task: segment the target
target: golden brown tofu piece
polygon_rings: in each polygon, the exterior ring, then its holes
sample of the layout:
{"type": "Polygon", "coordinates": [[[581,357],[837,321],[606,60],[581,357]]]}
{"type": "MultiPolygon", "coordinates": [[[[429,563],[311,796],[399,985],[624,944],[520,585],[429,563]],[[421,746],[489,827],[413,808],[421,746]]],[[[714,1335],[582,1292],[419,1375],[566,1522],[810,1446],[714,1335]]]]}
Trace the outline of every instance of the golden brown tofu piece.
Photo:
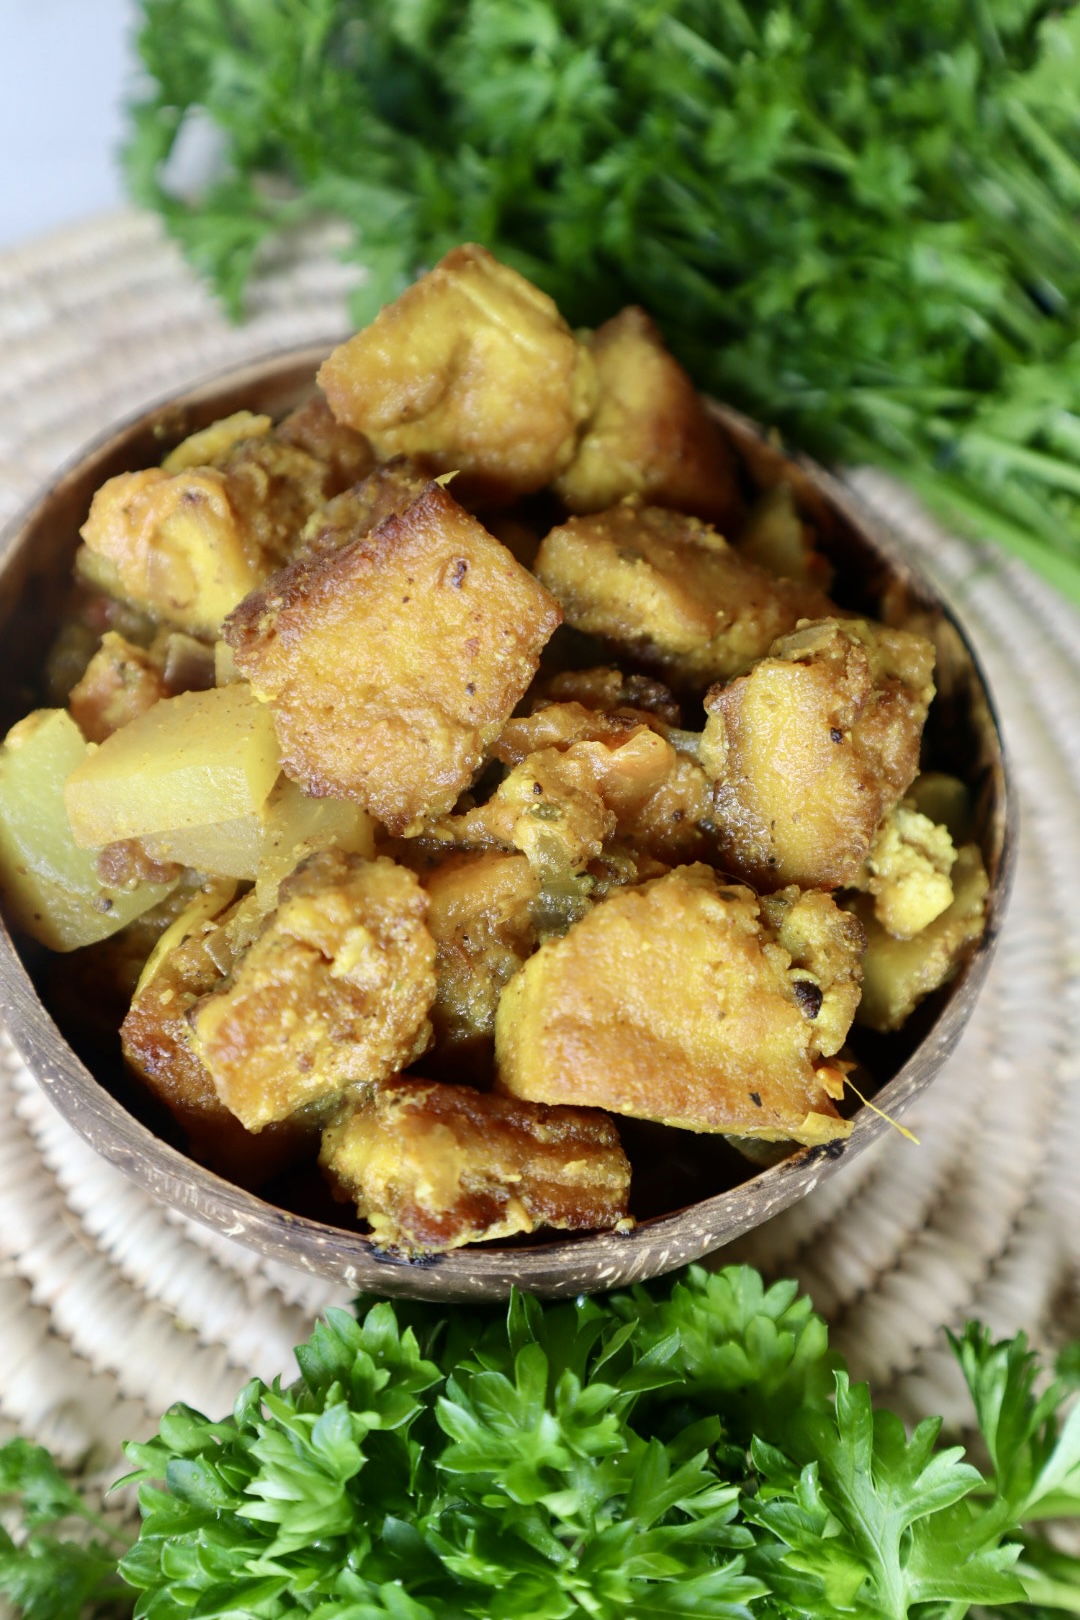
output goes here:
{"type": "Polygon", "coordinates": [[[602,512],[630,494],[649,503],[692,514],[724,528],[738,521],[741,504],[734,461],[726,440],[681,366],[667,350],[656,327],[644,310],[631,305],[596,330],[588,341],[599,379],[599,400],[572,462],[554,486],[570,513],[602,512]]]}
{"type": "MultiPolygon", "coordinates": [[[[842,1089],[841,1073],[813,1060],[816,1040],[813,1002],[796,985],[808,982],[808,969],[797,969],[753,891],[723,881],[704,865],[691,864],[635,889],[617,889],[558,940],[546,942],[503,991],[496,1019],[497,1088],[528,1100],[598,1107],[687,1129],[813,1144],[849,1134],[850,1125],[837,1115],[832,1099],[842,1089]]],[[[859,937],[842,946],[838,930],[836,950],[851,977],[857,973],[859,937]]]]}
{"type": "Polygon", "coordinates": [[[100,743],[131,720],[150,709],[160,698],[170,695],[163,669],[147,650],[133,644],[116,632],[107,631],[81,678],[71,691],[67,707],[88,742],[100,743]]]}
{"type": "Polygon", "coordinates": [[[922,637],[862,621],[828,619],[805,626],[784,639],[746,675],[707,694],[708,720],[701,744],[701,762],[716,784],[716,823],[721,863],[762,890],[790,884],[830,889],[854,883],[882,818],[905,792],[917,772],[922,729],[933,692],[934,647],[922,637]]]}
{"type": "Polygon", "coordinates": [[[626,1220],[631,1171],[613,1123],[598,1111],[533,1105],[463,1087],[402,1078],[373,1088],[358,1105],[325,1132],[320,1161],[339,1197],[355,1201],[358,1214],[370,1223],[377,1244],[405,1254],[439,1253],[473,1242],[505,1238],[544,1227],[574,1231],[608,1229],[626,1220]]]}
{"type": "Polygon", "coordinates": [[[818,618],[835,610],[817,589],[776,578],[742,558],[716,531],[696,518],[628,500],[604,512],[571,519],[545,536],[536,563],[536,574],[561,602],[569,624],[658,669],[675,687],[691,689],[731,677],[768,651],[774,640],[794,628],[800,618],[818,618]]]}
{"type": "MultiPolygon", "coordinates": [[[[98,588],[131,601],[169,623],[202,635],[215,635],[226,613],[288,558],[311,514],[342,489],[340,462],[324,462],[282,433],[262,431],[237,439],[234,419],[227,419],[183,442],[162,467],[122,474],[107,481],[94,496],[76,564],[81,577],[98,588]],[[217,459],[193,467],[189,458],[198,453],[217,459]]],[[[364,450],[364,468],[371,465],[370,451],[364,450]]]]}
{"type": "Polygon", "coordinates": [[[336,418],[369,437],[381,459],[404,453],[431,473],[460,472],[454,490],[464,501],[499,504],[544,487],[568,465],[575,452],[579,430],[593,411],[597,387],[594,361],[563,320],[551,299],[478,245],[459,246],[382,311],[371,324],[333,352],[318,376],[336,418]]]}
{"type": "Polygon", "coordinates": [[[408,510],[337,552],[298,562],[244,602],[229,620],[225,631],[237,666],[272,710],[285,772],[310,793],[354,799],[396,833],[450,810],[537,671],[540,651],[560,621],[558,605],[444,489],[432,482],[408,510]]]}
{"type": "Polygon", "coordinates": [[[502,989],[539,942],[532,911],[540,892],[540,882],[524,855],[489,852],[453,854],[423,879],[429,900],[427,923],[436,945],[436,996],[430,1013],[439,1057],[462,1066],[481,1063],[494,1034],[495,1011],[502,989]]]}
{"type": "Polygon", "coordinates": [[[220,1098],[248,1129],[255,1132],[304,1108],[327,1105],[344,1092],[384,1078],[407,1066],[426,1049],[432,1030],[427,1015],[435,993],[434,944],[425,923],[428,902],[413,873],[386,859],[370,860],[329,849],[312,855],[280,886],[278,903],[254,942],[233,967],[228,982],[202,1000],[193,1015],[195,1051],[211,1075],[220,1098]]]}
{"type": "Polygon", "coordinates": [[[276,430],[276,436],[281,442],[294,445],[311,456],[326,469],[326,497],[334,497],[368,475],[375,465],[374,450],[366,438],[337,420],[324,396],[315,392],[309,400],[282,419],[276,430]]]}
{"type": "Polygon", "coordinates": [[[863,996],[857,1014],[857,1022],[879,1032],[900,1029],[920,1001],[953,978],[984,931],[989,883],[978,845],[968,844],[959,849],[950,875],[954,896],[952,904],[912,939],[900,939],[887,932],[874,913],[873,897],[861,894],[846,898],[845,903],[864,925],[868,943],[863,959],[863,996]]]}
{"type": "Polygon", "coordinates": [[[368,533],[391,517],[403,514],[426,490],[430,478],[405,457],[398,457],[375,470],[314,513],[305,526],[297,552],[298,557],[316,556],[336,550],[368,533]]]}
{"type": "Polygon", "coordinates": [[[137,989],[120,1031],[124,1056],[130,1070],[169,1111],[185,1132],[193,1157],[248,1188],[261,1185],[312,1146],[318,1127],[314,1120],[297,1119],[273,1125],[256,1137],[221,1102],[208,1071],[194,1051],[188,1015],[200,998],[220,986],[232,955],[225,917],[204,916],[196,902],[189,933],[183,917],[176,927],[177,945],[166,951],[152,976],[137,989]]]}

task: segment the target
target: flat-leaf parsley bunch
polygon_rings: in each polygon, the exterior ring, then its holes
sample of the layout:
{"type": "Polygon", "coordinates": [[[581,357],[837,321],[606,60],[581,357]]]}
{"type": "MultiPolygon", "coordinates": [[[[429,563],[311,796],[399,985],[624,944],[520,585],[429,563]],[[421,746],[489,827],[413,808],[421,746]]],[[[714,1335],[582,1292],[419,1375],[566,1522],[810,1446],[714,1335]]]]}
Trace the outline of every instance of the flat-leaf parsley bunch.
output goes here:
{"type": "Polygon", "coordinates": [[[879,463],[902,474],[951,519],[1024,555],[1080,601],[1080,7],[1034,0],[767,0],[358,0],[140,0],[147,90],[134,109],[127,166],[135,198],[159,209],[196,264],[212,276],[235,311],[260,246],[277,232],[327,212],[349,222],[355,256],[369,271],[354,308],[364,322],[414,274],[460,240],[479,240],[552,293],[572,323],[595,324],[629,301],[645,304],[700,385],[749,410],[819,455],[879,463]],[[203,184],[182,173],[196,125],[217,135],[217,164],[203,184]]]}
{"type": "MultiPolygon", "coordinates": [[[[825,1326],[790,1282],[769,1287],[748,1267],[709,1274],[695,1267],[669,1284],[555,1305],[516,1295],[508,1310],[379,1303],[329,1315],[297,1353],[301,1376],[290,1388],[250,1382],[225,1421],[211,1421],[184,1405],[169,1410],[154,1441],[126,1448],[140,1482],[141,1533],[117,1566],[139,1613],[154,1618],[310,1615],[320,1620],[582,1620],[691,1616],[704,1620],[951,1619],[978,1605],[1025,1605],[1016,1613],[1080,1612],[1080,1565],[1038,1534],[1039,1521],[1080,1513],[1080,1407],[1064,1417],[1065,1384],[1037,1392],[1037,1368],[1022,1336],[996,1345],[975,1326],[956,1344],[991,1463],[985,1473],[939,1441],[940,1421],[928,1418],[909,1436],[829,1350],[825,1326]]],[[[0,1583],[35,1620],[71,1620],[92,1596],[115,1601],[117,1563],[104,1544],[65,1544],[46,1528],[78,1504],[42,1450],[17,1441],[1,1452],[0,1486],[22,1501],[28,1535],[0,1545],[0,1583]],[[66,1580],[42,1581],[50,1559],[66,1580]]]]}

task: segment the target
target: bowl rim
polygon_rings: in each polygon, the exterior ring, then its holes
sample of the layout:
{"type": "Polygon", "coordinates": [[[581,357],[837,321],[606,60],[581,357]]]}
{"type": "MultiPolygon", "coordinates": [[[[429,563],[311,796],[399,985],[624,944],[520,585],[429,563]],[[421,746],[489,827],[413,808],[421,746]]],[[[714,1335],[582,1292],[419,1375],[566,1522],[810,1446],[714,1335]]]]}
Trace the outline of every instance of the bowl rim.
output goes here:
{"type": "MultiPolygon", "coordinates": [[[[848,524],[865,536],[893,573],[929,600],[956,632],[982,689],[998,748],[1001,843],[985,932],[962,968],[949,998],[916,1048],[873,1100],[856,1112],[850,1137],[798,1151],[733,1188],[642,1221],[629,1231],[567,1234],[526,1246],[476,1245],[410,1261],[378,1250],[369,1235],[291,1213],[225,1180],[157,1136],[124,1108],[78,1057],[40,1001],[8,928],[0,917],[0,1020],[19,1056],[55,1107],[94,1149],[157,1200],[279,1262],[373,1293],[449,1301],[505,1298],[513,1285],[553,1297],[626,1286],[705,1257],[805,1196],[846,1161],[883,1136],[930,1081],[959,1040],[988,972],[1005,914],[1016,868],[1018,807],[1015,780],[994,698],[978,655],[947,599],[909,560],[890,530],[844,484],[805,454],[778,446],[775,435],[731,407],[708,401],[715,416],[733,435],[765,444],[797,468],[848,524]]],[[[223,369],[106,427],[78,450],[0,531],[0,576],[44,504],[128,438],[179,411],[206,404],[224,390],[266,383],[276,372],[314,370],[336,340],[280,348],[223,369]]]]}

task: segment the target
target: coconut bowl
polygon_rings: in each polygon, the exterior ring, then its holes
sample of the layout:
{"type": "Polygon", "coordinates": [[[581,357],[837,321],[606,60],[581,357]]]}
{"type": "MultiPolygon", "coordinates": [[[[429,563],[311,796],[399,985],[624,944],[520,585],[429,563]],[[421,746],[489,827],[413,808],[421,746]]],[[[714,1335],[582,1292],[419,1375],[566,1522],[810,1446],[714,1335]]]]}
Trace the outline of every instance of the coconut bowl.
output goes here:
{"type": "MultiPolygon", "coordinates": [[[[627,1285],[703,1258],[802,1198],[880,1137],[934,1079],[961,1035],[983,985],[1000,927],[1013,867],[1015,803],[992,698],[961,624],[897,546],[833,477],[804,457],[785,453],[764,429],[723,405],[712,406],[741,466],[748,493],[786,479],[838,575],[835,593],[842,605],[927,634],[938,649],[938,692],[927,727],[927,763],[963,777],[971,792],[976,828],[990,880],[987,929],[953,981],[925,1001],[901,1031],[889,1037],[853,1030],[853,1049],[870,1077],[877,1112],[862,1106],[848,1138],[797,1151],[769,1167],[754,1167],[719,1138],[667,1132],[659,1139],[631,1123],[627,1144],[635,1168],[633,1231],[478,1245],[410,1263],[380,1253],[357,1223],[314,1188],[315,1177],[261,1197],[235,1186],[189,1158],[124,1077],[119,1052],[84,1039],[41,948],[0,930],[0,1015],[25,1062],[61,1114],[96,1150],[155,1198],[265,1256],[375,1294],[450,1300],[497,1300],[515,1286],[548,1296],[569,1296],[627,1285]]],[[[61,615],[79,530],[97,486],[117,473],[156,464],[181,438],[240,408],[279,417],[306,398],[325,348],[286,352],[230,372],[135,418],[89,447],[0,539],[0,663],[5,727],[40,701],[40,663],[61,615]]]]}

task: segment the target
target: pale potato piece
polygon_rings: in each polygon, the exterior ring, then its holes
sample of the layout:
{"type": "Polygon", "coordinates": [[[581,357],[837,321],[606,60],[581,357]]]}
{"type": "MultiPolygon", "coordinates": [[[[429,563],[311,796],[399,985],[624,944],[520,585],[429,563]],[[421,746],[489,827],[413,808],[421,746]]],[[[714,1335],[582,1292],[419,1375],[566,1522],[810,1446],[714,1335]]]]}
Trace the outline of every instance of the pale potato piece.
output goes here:
{"type": "Polygon", "coordinates": [[[470,1242],[505,1238],[543,1226],[565,1231],[608,1229],[626,1220],[631,1172],[613,1123],[598,1111],[539,1106],[458,1086],[404,1078],[378,1085],[324,1133],[320,1161],[339,1197],[354,1201],[359,1215],[369,1221],[377,1244],[404,1254],[442,1253],[470,1242]]]}
{"type": "Polygon", "coordinates": [[[157,904],[173,889],[176,879],[156,884],[145,883],[131,889],[101,881],[96,852],[78,847],[73,839],[64,802],[64,781],[88,757],[89,749],[73,719],[63,710],[39,710],[26,717],[11,729],[0,751],[0,888],[10,922],[53,950],[68,951],[105,939],[157,904]]]}
{"type": "Polygon", "coordinates": [[[474,774],[535,673],[541,650],[560,621],[558,606],[544,589],[436,483],[402,513],[337,551],[297,563],[243,603],[225,627],[236,665],[271,708],[286,773],[312,793],[356,799],[395,833],[449,810],[474,774]]]}
{"type": "Polygon", "coordinates": [[[88,742],[99,743],[169,694],[163,668],[147,650],[135,645],[116,632],[108,630],[69,697],[69,711],[88,742]]]}
{"type": "Polygon", "coordinates": [[[432,1035],[427,1013],[435,995],[435,946],[425,922],[428,902],[413,873],[386,859],[369,860],[330,849],[313,855],[281,885],[278,905],[249,949],[236,961],[227,984],[202,1000],[193,1015],[194,1051],[210,1073],[221,1101],[254,1132],[303,1108],[327,1106],[344,1093],[389,1077],[423,1054],[432,1035]]]}
{"type": "MultiPolygon", "coordinates": [[[[814,1062],[816,1009],[798,987],[814,977],[805,966],[796,968],[752,890],[726,884],[710,868],[691,864],[639,887],[612,892],[559,940],[543,944],[503,991],[496,1019],[498,1089],[533,1101],[591,1106],[694,1130],[809,1143],[825,1142],[849,1133],[851,1126],[837,1115],[831,1097],[840,1093],[839,1073],[814,1062]]],[[[833,930],[833,971],[838,957],[848,978],[856,977],[861,934],[833,930]]]]}
{"type": "Polygon", "coordinates": [[[567,466],[574,454],[579,431],[593,409],[597,387],[594,363],[587,349],[577,341],[550,298],[479,246],[460,246],[383,310],[371,324],[335,350],[319,371],[319,382],[337,418],[368,436],[381,458],[405,453],[431,473],[459,472],[454,492],[463,500],[499,503],[542,488],[567,466]]]}
{"type": "Polygon", "coordinates": [[[933,647],[925,638],[865,621],[828,619],[808,625],[780,641],[748,674],[709,692],[705,700],[709,716],[701,744],[701,763],[716,785],[716,825],[720,858],[728,869],[764,890],[791,884],[830,889],[854,883],[881,821],[905,791],[917,772],[922,728],[933,692],[933,647]]]}
{"type": "Polygon", "coordinates": [[[246,685],[237,684],[162,700],[107,739],[70,773],[63,792],[74,840],[84,848],[181,828],[202,826],[214,820],[231,821],[260,810],[280,771],[272,717],[246,685]]]}
{"type": "Polygon", "coordinates": [[[671,684],[689,689],[733,676],[766,652],[776,638],[795,628],[800,618],[816,618],[835,611],[826,597],[815,588],[776,578],[742,558],[716,531],[696,518],[628,500],[602,513],[573,518],[547,533],[536,561],[536,575],[560,601],[568,623],[659,671],[671,684]]]}
{"type": "Polygon", "coordinates": [[[494,1034],[495,1011],[504,986],[539,942],[532,911],[540,894],[540,881],[524,855],[494,851],[452,855],[422,879],[429,898],[427,925],[436,945],[436,994],[431,1016],[439,1058],[462,1064],[481,1064],[494,1034]]]}
{"type": "Polygon", "coordinates": [[[182,828],[142,837],[142,846],[154,859],[171,860],[202,872],[255,880],[264,911],[276,904],[277,885],[305,857],[321,847],[334,847],[371,857],[374,852],[373,821],[361,807],[349,801],[311,798],[289,779],[281,775],[263,807],[242,817],[203,826],[182,828]]]}
{"type": "Polygon", "coordinates": [[[863,924],[868,942],[863,961],[863,995],[856,1022],[878,1031],[899,1030],[921,1000],[953,978],[984,930],[989,882],[978,845],[968,844],[959,849],[950,875],[954,896],[952,904],[912,939],[898,939],[886,931],[874,914],[871,896],[854,894],[844,902],[863,924]]]}
{"type": "Polygon", "coordinates": [[[734,461],[726,440],[681,366],[667,350],[654,323],[643,309],[632,305],[598,328],[588,341],[599,379],[599,400],[571,463],[555,482],[555,489],[569,511],[577,514],[604,511],[629,494],[653,504],[689,513],[725,528],[738,520],[741,504],[734,461]]]}

